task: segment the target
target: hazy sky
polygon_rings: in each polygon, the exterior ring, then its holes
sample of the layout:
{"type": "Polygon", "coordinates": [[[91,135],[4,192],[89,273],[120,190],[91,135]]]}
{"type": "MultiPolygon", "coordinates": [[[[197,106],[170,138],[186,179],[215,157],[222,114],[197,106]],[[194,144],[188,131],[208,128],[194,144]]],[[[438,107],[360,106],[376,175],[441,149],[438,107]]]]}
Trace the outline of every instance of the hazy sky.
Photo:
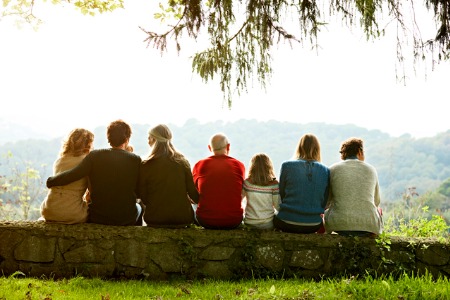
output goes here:
{"type": "MultiPolygon", "coordinates": [[[[233,121],[243,118],[248,119],[287,121],[299,123],[320,122],[331,124],[353,124],[369,129],[378,129],[395,137],[406,133],[418,138],[450,130],[447,103],[450,63],[438,64],[433,72],[430,64],[417,65],[417,76],[409,69],[406,86],[396,81],[396,50],[393,38],[386,38],[374,43],[366,41],[364,35],[332,26],[322,32],[319,41],[321,48],[318,53],[309,49],[309,45],[292,49],[284,45],[274,52],[273,77],[265,93],[257,83],[249,85],[248,92],[236,97],[230,111],[224,103],[219,84],[212,82],[205,84],[192,72],[189,56],[200,47],[185,47],[179,57],[173,49],[162,57],[157,49],[147,48],[144,42],[145,35],[137,26],[148,27],[155,22],[149,0],[126,1],[127,8],[110,14],[91,17],[82,15],[71,7],[51,6],[45,3],[46,8],[36,7],[35,13],[43,17],[44,23],[36,32],[25,26],[21,29],[14,27],[9,20],[0,20],[0,121],[11,121],[45,132],[50,136],[62,136],[75,127],[95,128],[120,117],[130,123],[150,124],[171,123],[181,125],[192,117],[204,122],[216,120],[233,121]]],[[[411,51],[408,45],[404,51],[411,51]]]]}

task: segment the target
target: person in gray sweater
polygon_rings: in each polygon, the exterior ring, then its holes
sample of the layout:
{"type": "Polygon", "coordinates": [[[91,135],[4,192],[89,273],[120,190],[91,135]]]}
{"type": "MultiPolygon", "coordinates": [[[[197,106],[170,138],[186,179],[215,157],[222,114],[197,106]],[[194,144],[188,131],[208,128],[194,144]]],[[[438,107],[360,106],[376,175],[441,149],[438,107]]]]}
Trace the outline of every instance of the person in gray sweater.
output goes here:
{"type": "Polygon", "coordinates": [[[363,140],[358,138],[350,138],[342,143],[340,152],[342,161],[336,163],[330,166],[330,194],[324,217],[326,233],[336,233],[347,236],[375,236],[382,233],[382,219],[380,206],[380,192],[377,171],[373,166],[365,162],[363,140]]]}

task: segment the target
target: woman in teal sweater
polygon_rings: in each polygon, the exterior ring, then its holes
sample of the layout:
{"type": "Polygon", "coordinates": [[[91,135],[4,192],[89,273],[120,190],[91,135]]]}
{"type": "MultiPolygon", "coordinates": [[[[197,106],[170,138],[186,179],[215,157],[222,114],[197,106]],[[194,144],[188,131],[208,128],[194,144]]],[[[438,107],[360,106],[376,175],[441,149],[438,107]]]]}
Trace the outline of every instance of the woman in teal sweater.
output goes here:
{"type": "Polygon", "coordinates": [[[281,167],[280,175],[279,190],[281,198],[281,202],[279,212],[274,218],[274,227],[285,232],[302,233],[314,233],[319,231],[323,232],[323,222],[322,217],[328,198],[328,193],[330,173],[328,167],[321,163],[320,144],[316,136],[309,134],[304,134],[299,141],[295,155],[296,159],[284,162],[281,167]]]}

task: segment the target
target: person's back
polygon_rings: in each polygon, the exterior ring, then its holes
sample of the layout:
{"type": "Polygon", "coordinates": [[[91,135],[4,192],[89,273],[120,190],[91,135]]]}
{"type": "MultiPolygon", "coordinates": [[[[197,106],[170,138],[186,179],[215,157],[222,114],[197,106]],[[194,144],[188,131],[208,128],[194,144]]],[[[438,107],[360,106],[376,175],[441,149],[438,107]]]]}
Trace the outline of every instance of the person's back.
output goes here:
{"type": "Polygon", "coordinates": [[[327,167],[318,161],[308,161],[300,159],[299,160],[287,161],[282,164],[280,171],[280,195],[282,200],[280,205],[280,209],[278,214],[278,218],[286,221],[298,223],[320,223],[321,219],[320,215],[323,214],[328,197],[329,171],[327,167]]]}
{"type": "Polygon", "coordinates": [[[139,194],[145,207],[144,220],[147,226],[160,227],[184,227],[194,222],[194,213],[191,203],[192,200],[195,204],[198,200],[198,192],[195,187],[189,163],[185,157],[175,149],[171,142],[172,134],[169,128],[165,124],[161,124],[151,129],[149,133],[149,145],[153,149],[148,159],[144,160],[141,166],[139,182],[139,194]]]}
{"type": "MultiPolygon", "coordinates": [[[[86,222],[88,217],[88,204],[83,199],[88,187],[88,181],[87,176],[63,186],[54,187],[49,190],[47,196],[41,204],[40,208],[42,218],[47,222],[53,222],[67,224],[73,224],[86,222]]],[[[67,138],[64,142],[62,148],[59,158],[54,162],[53,171],[54,175],[73,168],[79,164],[85,157],[90,150],[93,142],[94,136],[89,130],[78,128],[71,131],[67,138]]]]}
{"type": "Polygon", "coordinates": [[[329,177],[329,169],[321,163],[320,144],[318,138],[312,134],[305,134],[300,139],[298,143],[295,156],[296,160],[285,161],[282,165],[280,171],[279,190],[281,202],[278,214],[274,218],[274,226],[282,231],[296,233],[308,233],[323,232],[323,223],[322,216],[328,199],[329,177]]]}
{"type": "Polygon", "coordinates": [[[141,158],[137,155],[125,150],[131,135],[131,129],[128,124],[120,120],[111,123],[108,127],[108,140],[112,148],[106,149],[94,150],[89,153],[77,167],[54,176],[47,179],[47,187],[64,185],[79,179],[85,176],[89,178],[90,201],[88,222],[109,225],[132,225],[139,224],[140,215],[142,210],[140,206],[136,203],[137,199],[137,187],[141,158]]]}
{"type": "Polygon", "coordinates": [[[275,177],[272,161],[265,153],[258,153],[253,156],[250,162],[248,176],[244,181],[243,186],[243,192],[246,201],[244,222],[247,227],[258,229],[273,229],[273,218],[275,213],[279,208],[280,203],[279,188],[279,184],[275,177]]]}
{"type": "Polygon", "coordinates": [[[382,222],[378,207],[380,203],[380,196],[378,178],[376,170],[373,166],[364,161],[364,154],[362,148],[362,139],[351,138],[344,142],[341,149],[342,161],[334,164],[330,168],[330,192],[329,207],[325,213],[325,225],[327,232],[336,232],[347,235],[364,235],[377,234],[381,233],[382,227],[382,222]]]}
{"type": "Polygon", "coordinates": [[[198,223],[207,228],[229,229],[234,228],[240,225],[243,219],[242,194],[242,186],[245,174],[245,168],[243,163],[234,158],[228,156],[229,148],[230,144],[224,135],[219,134],[212,137],[210,145],[208,146],[214,155],[199,161],[193,168],[193,175],[196,186],[200,194],[199,202],[196,212],[198,223]]]}
{"type": "Polygon", "coordinates": [[[125,150],[112,148],[106,149],[93,150],[86,158],[80,167],[85,169],[89,173],[91,202],[89,206],[89,222],[94,223],[116,225],[134,225],[136,221],[136,192],[141,158],[135,154],[125,150]]]}

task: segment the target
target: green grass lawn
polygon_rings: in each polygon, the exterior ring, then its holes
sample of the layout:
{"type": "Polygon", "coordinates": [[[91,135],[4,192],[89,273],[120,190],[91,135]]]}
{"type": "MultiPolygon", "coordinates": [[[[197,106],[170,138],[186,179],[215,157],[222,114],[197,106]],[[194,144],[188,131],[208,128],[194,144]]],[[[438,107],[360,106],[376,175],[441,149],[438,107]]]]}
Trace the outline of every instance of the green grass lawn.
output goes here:
{"type": "Polygon", "coordinates": [[[72,279],[54,280],[27,278],[0,277],[0,300],[25,299],[38,299],[42,300],[59,299],[97,299],[102,300],[115,299],[240,299],[346,299],[450,299],[450,290],[448,278],[433,280],[431,276],[413,277],[405,275],[395,279],[391,277],[376,279],[369,277],[363,279],[345,278],[314,281],[298,279],[280,280],[247,280],[238,282],[209,280],[164,282],[131,280],[121,281],[112,281],[77,277],[72,279]]]}

